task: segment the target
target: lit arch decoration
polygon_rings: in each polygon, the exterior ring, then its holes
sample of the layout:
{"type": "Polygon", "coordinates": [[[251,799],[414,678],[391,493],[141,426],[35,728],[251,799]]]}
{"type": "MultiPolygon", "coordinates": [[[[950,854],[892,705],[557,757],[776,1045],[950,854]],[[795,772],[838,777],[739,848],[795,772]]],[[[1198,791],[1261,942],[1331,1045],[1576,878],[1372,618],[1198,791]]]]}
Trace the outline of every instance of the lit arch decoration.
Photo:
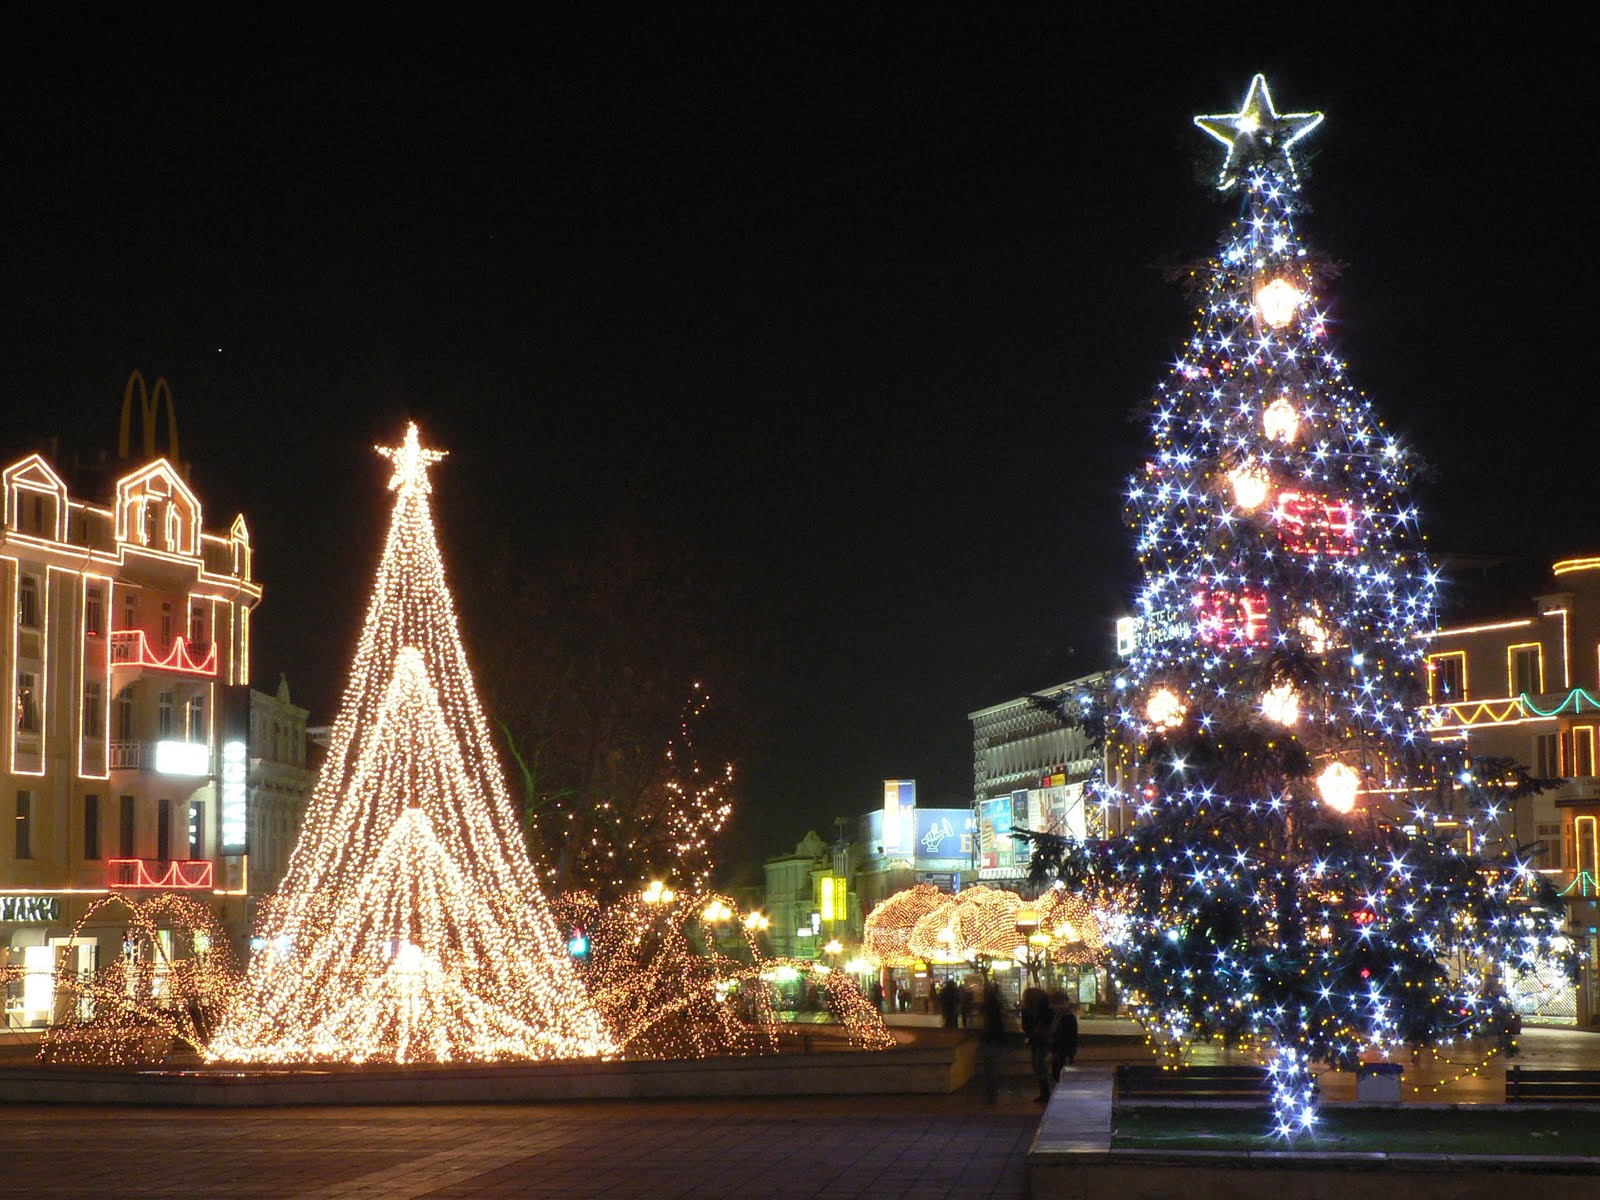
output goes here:
{"type": "Polygon", "coordinates": [[[115,893],[95,901],[74,926],[67,947],[82,947],[87,929],[121,925],[126,928],[121,953],[89,973],[65,966],[57,971],[54,982],[60,1019],[44,1032],[38,1058],[51,1063],[103,1066],[161,1063],[177,1055],[201,1054],[216,1022],[237,991],[241,975],[225,926],[210,907],[188,896],[164,893],[143,900],[115,893]],[[170,933],[170,953],[159,934],[170,933]]]}

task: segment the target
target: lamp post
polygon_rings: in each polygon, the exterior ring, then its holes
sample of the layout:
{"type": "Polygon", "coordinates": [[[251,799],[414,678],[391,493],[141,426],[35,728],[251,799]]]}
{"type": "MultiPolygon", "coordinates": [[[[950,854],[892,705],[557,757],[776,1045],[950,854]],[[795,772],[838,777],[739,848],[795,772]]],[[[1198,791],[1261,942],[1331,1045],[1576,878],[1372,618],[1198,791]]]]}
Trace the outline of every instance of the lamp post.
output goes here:
{"type": "Polygon", "coordinates": [[[1037,952],[1040,946],[1048,946],[1049,936],[1040,932],[1040,915],[1037,909],[1026,905],[1017,910],[1014,919],[1014,928],[1023,941],[1025,967],[1030,984],[1039,984],[1039,957],[1037,952]]]}

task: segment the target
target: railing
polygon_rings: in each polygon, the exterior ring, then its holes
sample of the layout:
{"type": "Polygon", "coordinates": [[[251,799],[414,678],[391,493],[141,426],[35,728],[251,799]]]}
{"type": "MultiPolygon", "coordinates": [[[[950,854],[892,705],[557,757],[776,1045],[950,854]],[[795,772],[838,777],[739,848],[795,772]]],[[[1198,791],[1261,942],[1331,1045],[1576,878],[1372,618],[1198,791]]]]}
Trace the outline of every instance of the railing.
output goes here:
{"type": "Polygon", "coordinates": [[[113,665],[140,666],[153,669],[200,675],[215,675],[217,671],[217,648],[215,643],[191,643],[182,636],[174,638],[164,654],[158,654],[150,644],[145,630],[114,630],[111,635],[111,661],[113,665]]]}
{"type": "Polygon", "coordinates": [[[143,744],[139,742],[125,742],[113,741],[109,745],[110,770],[137,770],[141,768],[143,755],[143,744]]]}
{"type": "Polygon", "coordinates": [[[109,888],[127,888],[189,890],[211,889],[213,885],[213,863],[209,860],[150,860],[134,858],[115,858],[107,860],[106,882],[109,888]]]}

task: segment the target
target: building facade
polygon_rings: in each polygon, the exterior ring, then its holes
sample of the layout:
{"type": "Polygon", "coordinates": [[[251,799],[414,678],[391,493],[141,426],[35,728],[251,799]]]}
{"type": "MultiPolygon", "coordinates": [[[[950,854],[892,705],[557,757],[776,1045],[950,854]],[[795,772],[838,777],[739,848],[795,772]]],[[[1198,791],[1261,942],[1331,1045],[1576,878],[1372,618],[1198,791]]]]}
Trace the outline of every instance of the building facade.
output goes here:
{"type": "Polygon", "coordinates": [[[250,690],[248,803],[249,807],[249,894],[253,898],[274,892],[283,876],[299,834],[306,805],[318,775],[313,763],[320,755],[308,736],[309,711],[292,702],[287,679],[281,676],[274,694],[250,690]]]}
{"type": "Polygon", "coordinates": [[[1586,955],[1578,988],[1568,989],[1555,978],[1529,978],[1518,985],[1517,1001],[1526,1018],[1590,1026],[1600,1022],[1600,983],[1594,969],[1600,949],[1600,914],[1596,903],[1600,877],[1600,772],[1597,768],[1596,741],[1600,733],[1600,555],[1560,560],[1522,610],[1497,613],[1443,627],[1428,637],[1427,666],[1433,735],[1437,740],[1461,742],[1473,757],[1511,758],[1549,786],[1515,804],[1514,841],[1567,900],[1569,933],[1586,955]]]}
{"type": "Polygon", "coordinates": [[[0,658],[16,707],[0,738],[1,801],[15,822],[0,846],[0,967],[5,968],[7,1025],[36,1027],[50,1020],[56,969],[91,970],[122,947],[121,926],[112,921],[71,934],[90,907],[109,895],[179,891],[220,907],[231,927],[243,933],[247,844],[247,698],[251,614],[262,594],[253,572],[251,537],[242,515],[220,532],[204,528],[202,505],[179,468],[165,458],[125,466],[103,496],[77,498],[49,459],[35,452],[3,469],[0,529],[0,658]]]}
{"type": "Polygon", "coordinates": [[[976,878],[1015,890],[1026,884],[1029,862],[1029,845],[1010,836],[1013,829],[1072,835],[1079,838],[1105,830],[1108,820],[1112,831],[1121,828],[1121,815],[1086,810],[1083,787],[1102,760],[1084,730],[1066,725],[1039,700],[1090,696],[1114,684],[1113,672],[1099,672],[969,713],[973,734],[974,788],[973,813],[976,830],[976,878]]]}

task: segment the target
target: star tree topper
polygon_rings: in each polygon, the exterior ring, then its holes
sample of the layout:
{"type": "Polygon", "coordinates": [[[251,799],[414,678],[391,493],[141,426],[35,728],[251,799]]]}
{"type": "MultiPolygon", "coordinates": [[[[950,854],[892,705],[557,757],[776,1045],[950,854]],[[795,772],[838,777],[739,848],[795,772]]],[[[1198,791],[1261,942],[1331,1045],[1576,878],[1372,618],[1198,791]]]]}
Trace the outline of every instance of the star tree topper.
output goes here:
{"type": "Polygon", "coordinates": [[[394,464],[394,473],[388,485],[389,489],[407,491],[415,489],[424,494],[432,492],[426,470],[449,453],[420,447],[419,432],[416,423],[410,422],[402,444],[397,447],[375,446],[375,450],[394,464]]]}
{"type": "Polygon", "coordinates": [[[1267,83],[1263,75],[1255,74],[1240,110],[1234,113],[1194,117],[1194,124],[1228,148],[1228,154],[1218,175],[1218,187],[1226,191],[1237,181],[1239,168],[1254,163],[1267,163],[1280,155],[1291,177],[1296,173],[1289,148],[1323,121],[1322,112],[1276,113],[1267,83]]]}

